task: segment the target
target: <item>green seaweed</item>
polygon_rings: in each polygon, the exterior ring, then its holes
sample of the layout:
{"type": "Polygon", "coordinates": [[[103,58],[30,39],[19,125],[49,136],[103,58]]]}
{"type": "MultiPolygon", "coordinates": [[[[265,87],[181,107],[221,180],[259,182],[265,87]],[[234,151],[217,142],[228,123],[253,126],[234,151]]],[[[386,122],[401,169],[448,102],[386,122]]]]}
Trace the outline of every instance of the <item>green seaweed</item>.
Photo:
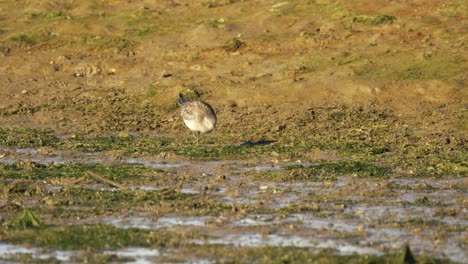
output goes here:
{"type": "Polygon", "coordinates": [[[59,193],[49,198],[58,200],[61,205],[72,205],[87,206],[109,210],[111,211],[120,208],[140,208],[156,204],[163,201],[178,203],[183,203],[189,200],[193,195],[179,192],[172,189],[164,189],[155,191],[151,190],[120,190],[106,189],[102,190],[90,189],[79,186],[66,188],[59,193]]]}
{"type": "Polygon", "coordinates": [[[310,165],[288,165],[284,170],[259,172],[254,174],[254,180],[269,180],[279,182],[314,181],[321,181],[325,180],[332,181],[336,180],[340,176],[371,177],[387,177],[392,174],[392,169],[386,167],[378,166],[368,162],[348,160],[341,160],[343,161],[330,162],[326,161],[310,165]]]}
{"type": "Polygon", "coordinates": [[[8,224],[8,227],[19,228],[25,229],[28,228],[40,228],[45,226],[45,222],[41,219],[36,216],[31,209],[27,208],[23,208],[8,224]]]}
{"type": "Polygon", "coordinates": [[[114,150],[120,150],[129,153],[139,152],[142,153],[159,153],[170,148],[170,144],[173,142],[173,138],[163,137],[151,137],[129,136],[77,136],[75,137],[63,142],[63,145],[59,148],[69,148],[85,152],[96,152],[114,150]]]}
{"type": "Polygon", "coordinates": [[[336,162],[324,162],[307,166],[303,166],[299,165],[288,166],[286,169],[290,170],[298,168],[303,168],[307,171],[316,172],[337,174],[340,175],[352,175],[360,177],[384,177],[389,175],[392,171],[390,168],[378,166],[370,163],[359,161],[347,160],[336,162]]]}
{"type": "Polygon", "coordinates": [[[274,144],[252,144],[230,145],[193,145],[191,142],[183,146],[177,145],[174,137],[160,137],[128,136],[124,137],[118,136],[112,136],[108,137],[102,136],[90,137],[78,136],[63,142],[59,148],[69,148],[87,152],[92,152],[114,150],[120,150],[130,154],[134,152],[156,154],[163,152],[169,152],[198,159],[222,159],[242,156],[249,157],[256,155],[269,155],[273,152],[280,153],[298,153],[302,150],[309,148],[309,145],[297,144],[292,145],[274,144]]]}
{"type": "Polygon", "coordinates": [[[293,247],[234,247],[218,245],[197,245],[190,241],[202,238],[201,236],[158,230],[146,230],[135,228],[124,229],[102,224],[94,225],[67,225],[55,226],[39,229],[13,230],[2,236],[2,242],[27,244],[48,249],[71,250],[84,250],[89,252],[85,255],[78,255],[75,260],[109,260],[109,258],[97,258],[98,254],[102,256],[101,250],[116,250],[131,247],[158,248],[176,248],[185,258],[177,260],[189,260],[195,256],[199,258],[208,258],[231,263],[328,263],[332,264],[345,263],[358,263],[366,264],[371,263],[382,264],[399,263],[403,264],[412,263],[454,263],[445,259],[438,259],[422,255],[413,255],[408,246],[404,246],[402,251],[398,253],[381,255],[382,256],[360,254],[344,255],[339,255],[332,249],[324,249],[317,253],[312,253],[309,249],[293,247]]]}
{"type": "Polygon", "coordinates": [[[135,164],[106,165],[95,163],[96,164],[90,163],[85,164],[75,163],[71,163],[59,164],[55,163],[47,164],[41,164],[30,162],[16,162],[18,163],[0,165],[0,171],[3,176],[7,178],[24,179],[41,179],[64,178],[79,178],[84,176],[89,171],[94,172],[102,176],[111,180],[120,182],[125,179],[135,179],[143,177],[146,172],[156,171],[142,165],[135,164]]]}
{"type": "Polygon", "coordinates": [[[13,243],[27,243],[34,246],[62,250],[95,250],[116,249],[128,247],[173,247],[184,243],[180,236],[168,232],[133,228],[123,229],[108,225],[102,224],[94,225],[73,225],[51,226],[46,228],[36,229],[15,230],[7,233],[0,239],[4,242],[13,243]]]}
{"type": "Polygon", "coordinates": [[[82,36],[81,39],[81,43],[84,44],[92,46],[107,48],[117,48],[118,50],[122,50],[127,48],[133,45],[135,43],[134,42],[128,39],[119,37],[105,36],[91,35],[87,35],[89,36],[82,36]]]}
{"type": "Polygon", "coordinates": [[[50,130],[44,129],[34,129],[26,128],[14,127],[12,128],[0,128],[0,145],[3,146],[24,148],[39,147],[44,146],[48,146],[52,145],[60,139],[54,136],[50,130]]]}
{"type": "Polygon", "coordinates": [[[372,62],[361,64],[362,65],[352,64],[352,66],[357,76],[366,79],[391,80],[448,80],[457,78],[464,73],[464,68],[465,60],[459,56],[440,53],[438,53],[426,58],[415,58],[415,54],[407,52],[402,52],[395,55],[390,55],[384,56],[377,62],[372,62]]]}
{"type": "Polygon", "coordinates": [[[396,17],[388,15],[377,15],[373,16],[369,15],[361,15],[353,18],[353,23],[358,23],[370,25],[378,25],[386,23],[391,23],[396,20],[396,17]]]}
{"type": "Polygon", "coordinates": [[[372,263],[379,264],[407,264],[412,259],[418,261],[415,263],[432,263],[436,264],[447,263],[454,263],[446,259],[437,259],[423,255],[413,256],[411,259],[408,252],[403,248],[402,252],[391,254],[387,254],[379,256],[362,254],[340,255],[336,253],[333,249],[323,249],[317,253],[313,253],[308,249],[293,247],[233,247],[235,248],[215,245],[206,245],[202,247],[190,247],[191,253],[195,252],[199,256],[209,256],[210,258],[221,259],[225,262],[234,263],[273,263],[278,264],[291,263],[312,263],[335,264],[347,263],[364,264],[368,264],[372,263]]]}
{"type": "Polygon", "coordinates": [[[33,45],[47,42],[56,37],[53,33],[47,31],[41,30],[40,31],[27,33],[25,32],[20,33],[11,37],[10,36],[10,40],[28,45],[33,45]]]}

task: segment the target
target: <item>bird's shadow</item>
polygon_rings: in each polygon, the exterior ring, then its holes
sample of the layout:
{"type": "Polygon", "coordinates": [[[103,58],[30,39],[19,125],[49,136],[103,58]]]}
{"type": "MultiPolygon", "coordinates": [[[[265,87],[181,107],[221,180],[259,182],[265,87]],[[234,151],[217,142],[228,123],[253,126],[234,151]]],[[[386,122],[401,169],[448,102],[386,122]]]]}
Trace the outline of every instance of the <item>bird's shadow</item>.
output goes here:
{"type": "Polygon", "coordinates": [[[271,144],[277,141],[271,140],[267,140],[261,139],[263,140],[253,141],[249,141],[251,140],[242,143],[240,146],[246,146],[250,147],[255,146],[262,146],[271,144]]]}

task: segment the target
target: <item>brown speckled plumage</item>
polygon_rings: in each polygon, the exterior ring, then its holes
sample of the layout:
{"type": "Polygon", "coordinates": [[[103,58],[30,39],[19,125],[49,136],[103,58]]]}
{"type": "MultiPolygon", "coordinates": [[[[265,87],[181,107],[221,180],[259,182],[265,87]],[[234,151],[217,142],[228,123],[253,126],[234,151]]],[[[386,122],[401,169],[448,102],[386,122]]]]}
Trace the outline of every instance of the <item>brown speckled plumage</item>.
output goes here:
{"type": "Polygon", "coordinates": [[[192,101],[188,100],[179,94],[178,102],[181,107],[181,116],[183,120],[186,125],[194,134],[197,143],[198,143],[199,135],[211,132],[216,127],[217,119],[215,112],[211,106],[205,102],[201,101],[192,101]]]}

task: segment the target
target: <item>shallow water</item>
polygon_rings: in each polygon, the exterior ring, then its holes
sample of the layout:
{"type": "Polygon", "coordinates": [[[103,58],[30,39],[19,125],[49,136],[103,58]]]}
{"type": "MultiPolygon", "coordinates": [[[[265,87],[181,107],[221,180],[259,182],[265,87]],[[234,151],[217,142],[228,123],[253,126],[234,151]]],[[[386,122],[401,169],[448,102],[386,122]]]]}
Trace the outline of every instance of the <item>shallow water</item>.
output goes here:
{"type": "MultiPolygon", "coordinates": [[[[52,250],[48,251],[40,248],[32,247],[25,247],[17,245],[0,244],[0,256],[5,257],[13,256],[20,254],[31,255],[35,259],[44,261],[48,259],[53,258],[59,261],[67,263],[71,262],[74,257],[81,256],[79,255],[83,253],[81,251],[65,250],[52,250]]],[[[133,259],[130,261],[126,261],[122,263],[154,263],[153,258],[161,255],[157,249],[137,248],[131,248],[126,248],[118,250],[113,250],[103,251],[102,254],[128,258],[133,259]]]]}
{"type": "Polygon", "coordinates": [[[291,214],[285,217],[279,217],[275,215],[250,215],[240,218],[202,216],[198,217],[187,217],[181,216],[153,218],[131,216],[119,218],[109,217],[104,218],[98,221],[124,228],[136,227],[148,229],[168,229],[181,228],[187,232],[193,231],[208,234],[209,238],[202,241],[196,240],[191,242],[202,244],[212,244],[245,247],[283,246],[304,247],[313,249],[334,248],[338,254],[382,254],[388,250],[398,250],[406,242],[410,244],[415,252],[429,254],[435,247],[439,253],[438,257],[448,256],[453,260],[463,262],[466,258],[466,254],[462,246],[457,242],[459,238],[468,235],[466,231],[449,235],[443,243],[432,240],[432,233],[419,232],[415,233],[412,229],[375,225],[373,221],[382,221],[377,219],[376,212],[383,212],[397,209],[392,207],[384,208],[380,207],[368,213],[376,219],[364,217],[352,219],[328,218],[320,218],[311,214],[291,214]],[[346,237],[359,237],[358,241],[353,239],[347,241],[346,237]],[[265,234],[261,234],[266,230],[274,230],[265,234]]]}
{"type": "Polygon", "coordinates": [[[296,162],[277,164],[269,162],[265,164],[256,164],[246,163],[242,161],[192,161],[165,159],[158,159],[147,157],[136,157],[104,155],[98,152],[90,152],[84,153],[63,151],[54,153],[50,153],[35,149],[29,148],[17,148],[12,151],[10,149],[0,148],[5,154],[0,160],[0,164],[12,164],[19,161],[24,162],[31,162],[39,164],[60,164],[75,163],[84,164],[88,163],[93,164],[136,164],[143,165],[150,168],[161,169],[181,168],[193,170],[208,174],[214,174],[218,171],[227,169],[233,173],[236,172],[261,171],[279,170],[287,166],[298,163],[296,162]]]}
{"type": "MultiPolygon", "coordinates": [[[[172,172],[167,176],[157,174],[151,177],[174,177],[183,173],[194,176],[177,189],[182,193],[191,195],[195,198],[206,195],[224,204],[236,206],[247,205],[277,212],[257,214],[240,213],[194,216],[180,214],[162,214],[133,210],[127,214],[84,217],[72,220],[76,224],[108,224],[121,228],[139,228],[147,230],[170,230],[176,232],[186,232],[204,235],[206,239],[195,239],[187,242],[199,245],[222,245],[236,247],[286,246],[307,248],[314,252],[324,249],[333,249],[339,254],[368,254],[379,255],[389,252],[397,252],[406,241],[415,253],[447,258],[463,263],[468,259],[463,243],[468,235],[468,213],[461,201],[468,199],[466,178],[430,179],[379,179],[342,176],[330,181],[290,182],[278,182],[254,179],[251,174],[257,172],[280,171],[296,162],[276,164],[269,162],[168,160],[139,157],[115,157],[101,153],[47,153],[34,149],[17,149],[13,151],[2,149],[6,153],[0,160],[0,164],[9,164],[19,161],[43,164],[60,163],[97,164],[140,164],[150,168],[162,169],[172,172]],[[454,213],[449,214],[439,213],[450,208],[454,213]],[[305,208],[303,212],[294,210],[290,208],[305,208]]],[[[38,248],[29,248],[16,245],[0,244],[0,254],[31,254],[34,259],[54,258],[66,262],[80,253],[73,251],[45,250],[38,248]]],[[[157,249],[137,248],[104,251],[105,254],[131,258],[138,263],[151,263],[153,258],[162,255],[157,249]]],[[[133,181],[125,186],[130,190],[159,191],[172,186],[151,183],[151,179],[143,182],[133,181]]],[[[120,191],[117,188],[95,183],[81,186],[88,189],[120,191]]],[[[45,190],[52,193],[61,192],[65,186],[56,183],[45,184],[45,190]]],[[[209,259],[195,259],[190,263],[211,263],[209,259]]],[[[71,205],[64,207],[80,211],[86,208],[71,205]]]]}

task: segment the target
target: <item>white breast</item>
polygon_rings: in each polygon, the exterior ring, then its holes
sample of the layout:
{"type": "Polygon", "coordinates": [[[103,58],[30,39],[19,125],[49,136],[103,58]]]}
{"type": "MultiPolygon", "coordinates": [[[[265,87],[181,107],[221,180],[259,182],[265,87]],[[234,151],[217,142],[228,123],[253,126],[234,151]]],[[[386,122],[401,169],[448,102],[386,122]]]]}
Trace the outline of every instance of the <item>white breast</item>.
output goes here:
{"type": "Polygon", "coordinates": [[[194,119],[190,120],[184,120],[185,123],[188,128],[193,131],[198,131],[202,133],[207,133],[213,130],[214,128],[214,124],[209,119],[205,118],[201,121],[201,122],[194,119]]]}

